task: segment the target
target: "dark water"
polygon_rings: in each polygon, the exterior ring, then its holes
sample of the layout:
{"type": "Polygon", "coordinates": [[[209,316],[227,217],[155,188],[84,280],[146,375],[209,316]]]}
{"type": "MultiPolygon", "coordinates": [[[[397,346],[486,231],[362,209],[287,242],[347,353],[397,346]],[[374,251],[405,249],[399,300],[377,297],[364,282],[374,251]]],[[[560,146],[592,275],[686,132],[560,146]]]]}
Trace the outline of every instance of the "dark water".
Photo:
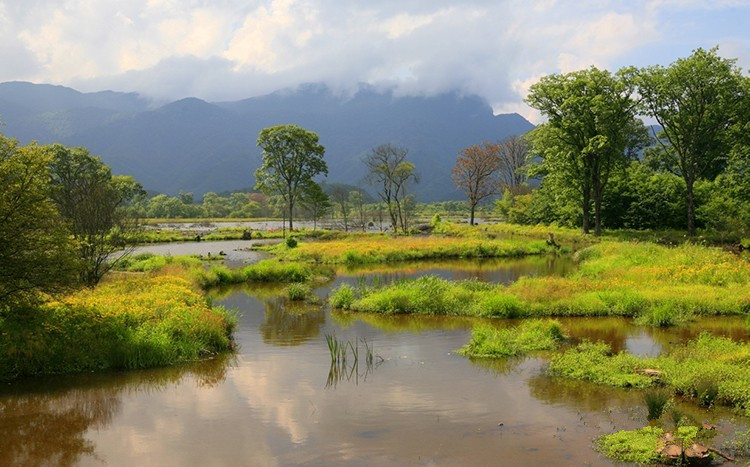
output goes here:
{"type": "MultiPolygon", "coordinates": [[[[592,449],[592,439],[613,430],[639,428],[647,423],[641,393],[546,377],[543,357],[493,361],[471,361],[454,353],[469,340],[469,329],[477,320],[457,318],[392,317],[330,312],[325,306],[290,304],[283,295],[283,287],[249,286],[215,291],[215,301],[241,311],[236,339],[240,349],[234,355],[177,368],[39,379],[15,383],[0,389],[0,465],[76,464],[89,465],[281,465],[307,464],[406,465],[592,465],[609,464],[592,449]],[[379,359],[340,371],[332,367],[324,335],[334,333],[345,340],[366,339],[379,359]]],[[[701,321],[680,329],[658,330],[638,327],[623,319],[561,319],[566,330],[574,337],[605,340],[617,348],[644,354],[658,352],[703,330],[744,339],[748,337],[742,320],[725,318],[701,321]]],[[[473,268],[469,262],[409,265],[403,271],[381,270],[369,275],[413,276],[431,273],[453,278],[476,276],[505,283],[522,274],[565,274],[573,265],[537,260],[482,263],[473,268]]],[[[722,431],[729,432],[744,421],[723,410],[704,411],[689,405],[684,406],[696,419],[720,423],[722,431]]],[[[341,272],[335,281],[316,290],[322,296],[340,281],[358,282],[363,271],[341,272]]],[[[498,321],[500,327],[515,323],[498,321]]]]}

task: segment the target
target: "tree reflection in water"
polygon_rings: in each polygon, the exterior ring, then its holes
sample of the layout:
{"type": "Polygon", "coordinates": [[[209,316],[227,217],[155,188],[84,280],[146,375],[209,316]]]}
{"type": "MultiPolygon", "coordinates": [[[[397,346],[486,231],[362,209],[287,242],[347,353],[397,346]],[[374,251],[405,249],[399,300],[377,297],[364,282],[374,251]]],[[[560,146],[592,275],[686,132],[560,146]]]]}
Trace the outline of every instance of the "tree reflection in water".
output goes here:
{"type": "Polygon", "coordinates": [[[325,307],[290,301],[285,295],[264,299],[265,311],[265,322],[259,325],[259,329],[265,343],[281,346],[294,346],[299,345],[319,335],[321,327],[326,322],[325,307]]]}
{"type": "Polygon", "coordinates": [[[0,465],[72,465],[78,463],[84,455],[97,458],[93,444],[85,436],[88,430],[102,428],[108,425],[120,410],[121,404],[120,396],[123,392],[160,391],[188,376],[193,377],[200,387],[210,387],[221,383],[225,378],[227,366],[232,364],[235,356],[228,354],[212,359],[178,367],[128,372],[31,379],[15,383],[0,390],[0,465]]]}

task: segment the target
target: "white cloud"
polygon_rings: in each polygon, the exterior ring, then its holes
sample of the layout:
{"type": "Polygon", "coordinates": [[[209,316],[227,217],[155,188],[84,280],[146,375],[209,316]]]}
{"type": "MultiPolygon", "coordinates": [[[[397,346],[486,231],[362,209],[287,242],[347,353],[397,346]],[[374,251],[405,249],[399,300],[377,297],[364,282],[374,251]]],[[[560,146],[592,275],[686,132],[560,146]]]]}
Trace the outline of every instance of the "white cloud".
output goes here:
{"type": "MultiPolygon", "coordinates": [[[[678,47],[680,52],[704,45],[697,39],[679,34],[680,14],[695,13],[690,23],[693,33],[701,13],[750,7],[750,1],[703,2],[670,0],[622,2],[611,0],[547,0],[543,2],[474,0],[458,3],[447,0],[340,2],[332,0],[159,0],[101,1],[71,0],[0,0],[0,80],[21,79],[79,86],[83,90],[97,90],[105,86],[166,99],[195,96],[210,100],[243,98],[307,82],[324,82],[337,89],[352,89],[362,82],[396,87],[398,94],[430,94],[454,89],[483,96],[498,110],[517,109],[525,115],[534,115],[521,102],[529,85],[544,74],[570,71],[591,66],[618,68],[631,56],[659,47],[678,47]],[[670,28],[661,27],[668,16],[670,28]]],[[[739,57],[748,57],[748,44],[741,32],[723,31],[719,41],[739,57]]]]}

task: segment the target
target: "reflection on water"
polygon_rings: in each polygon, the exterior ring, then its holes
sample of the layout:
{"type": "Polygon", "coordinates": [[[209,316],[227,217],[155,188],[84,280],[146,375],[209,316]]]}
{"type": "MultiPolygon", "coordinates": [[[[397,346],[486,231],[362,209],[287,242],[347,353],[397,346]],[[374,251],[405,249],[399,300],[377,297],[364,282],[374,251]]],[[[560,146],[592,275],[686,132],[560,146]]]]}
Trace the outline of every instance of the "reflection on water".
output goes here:
{"type": "Polygon", "coordinates": [[[221,383],[225,377],[227,364],[232,361],[229,354],[212,360],[174,368],[145,371],[43,378],[18,382],[0,389],[0,465],[71,465],[88,460],[104,460],[98,456],[96,445],[85,435],[91,430],[106,429],[122,410],[122,394],[158,392],[169,385],[179,384],[188,376],[191,384],[201,388],[209,388],[221,383]]]}
{"type": "Polygon", "coordinates": [[[315,337],[319,336],[321,327],[326,321],[325,309],[317,305],[310,305],[299,302],[290,302],[286,296],[264,299],[265,311],[265,322],[260,325],[259,330],[265,343],[276,345],[299,345],[315,337]]]}
{"type": "MultiPolygon", "coordinates": [[[[35,464],[213,465],[350,464],[546,465],[608,463],[591,448],[593,438],[616,429],[637,429],[646,423],[641,393],[548,377],[544,355],[508,360],[470,360],[455,353],[469,340],[470,328],[480,320],[498,326],[514,326],[518,321],[441,317],[387,316],[331,311],[322,304],[289,303],[283,286],[247,285],[211,291],[214,302],[238,310],[237,355],[179,368],[29,380],[0,388],[0,465],[35,464]],[[383,359],[370,367],[362,361],[333,368],[324,335],[334,333],[343,340],[366,339],[383,359]]],[[[615,349],[647,354],[668,349],[704,331],[740,339],[749,338],[742,318],[703,319],[681,328],[665,329],[643,328],[621,318],[560,318],[563,328],[575,339],[605,340],[615,349]]],[[[390,279],[432,273],[454,278],[475,277],[500,282],[525,274],[558,274],[569,270],[555,259],[535,258],[531,261],[431,263],[410,264],[403,272],[391,267],[367,274],[390,274],[390,279]]],[[[694,419],[719,422],[725,432],[735,428],[728,411],[700,409],[688,404],[694,419]]],[[[353,270],[314,290],[322,298],[341,282],[356,283],[363,270],[353,270]]]]}

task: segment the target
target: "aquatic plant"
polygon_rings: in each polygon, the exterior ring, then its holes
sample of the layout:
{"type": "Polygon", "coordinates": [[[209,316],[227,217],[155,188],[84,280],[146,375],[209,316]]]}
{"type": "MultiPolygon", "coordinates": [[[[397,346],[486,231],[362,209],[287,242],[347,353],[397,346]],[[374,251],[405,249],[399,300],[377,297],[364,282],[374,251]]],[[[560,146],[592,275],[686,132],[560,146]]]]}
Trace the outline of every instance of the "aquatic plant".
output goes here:
{"type": "Polygon", "coordinates": [[[356,292],[354,287],[349,284],[345,283],[333,290],[330,296],[329,301],[332,307],[346,310],[349,309],[356,298],[356,292]]]}
{"type": "Polygon", "coordinates": [[[503,329],[498,329],[489,325],[480,325],[473,328],[471,341],[458,352],[464,355],[482,358],[493,358],[517,356],[533,351],[544,350],[553,350],[557,348],[565,337],[559,322],[552,320],[531,320],[514,327],[503,329]]]}
{"type": "Polygon", "coordinates": [[[643,398],[648,410],[648,414],[647,416],[648,420],[655,420],[661,417],[667,405],[670,400],[671,394],[663,390],[646,390],[643,394],[643,398]]]}
{"type": "Polygon", "coordinates": [[[249,282],[287,282],[298,283],[310,281],[314,276],[314,272],[311,266],[298,263],[283,263],[273,260],[264,260],[241,269],[231,269],[224,266],[214,266],[207,270],[201,268],[192,270],[190,274],[199,285],[205,288],[216,285],[249,282]]]}
{"type": "Polygon", "coordinates": [[[639,430],[629,431],[624,430],[611,434],[602,436],[597,440],[598,448],[606,457],[623,462],[629,462],[642,465],[655,463],[659,460],[660,454],[660,438],[664,433],[663,429],[656,427],[648,426],[639,430]]]}
{"type": "Polygon", "coordinates": [[[292,301],[302,301],[306,299],[309,295],[311,293],[311,289],[309,285],[302,283],[296,282],[288,285],[286,289],[287,294],[288,298],[292,301]]]}
{"type": "Polygon", "coordinates": [[[641,358],[625,353],[612,354],[607,344],[585,342],[551,359],[549,369],[550,375],[590,381],[613,386],[646,388],[656,384],[655,378],[646,374],[645,369],[656,370],[659,383],[672,388],[679,395],[695,398],[696,402],[702,405],[720,404],[739,408],[750,414],[750,369],[746,363],[750,357],[750,343],[740,342],[703,333],[697,338],[672,350],[670,354],[652,358],[641,358]]]}

